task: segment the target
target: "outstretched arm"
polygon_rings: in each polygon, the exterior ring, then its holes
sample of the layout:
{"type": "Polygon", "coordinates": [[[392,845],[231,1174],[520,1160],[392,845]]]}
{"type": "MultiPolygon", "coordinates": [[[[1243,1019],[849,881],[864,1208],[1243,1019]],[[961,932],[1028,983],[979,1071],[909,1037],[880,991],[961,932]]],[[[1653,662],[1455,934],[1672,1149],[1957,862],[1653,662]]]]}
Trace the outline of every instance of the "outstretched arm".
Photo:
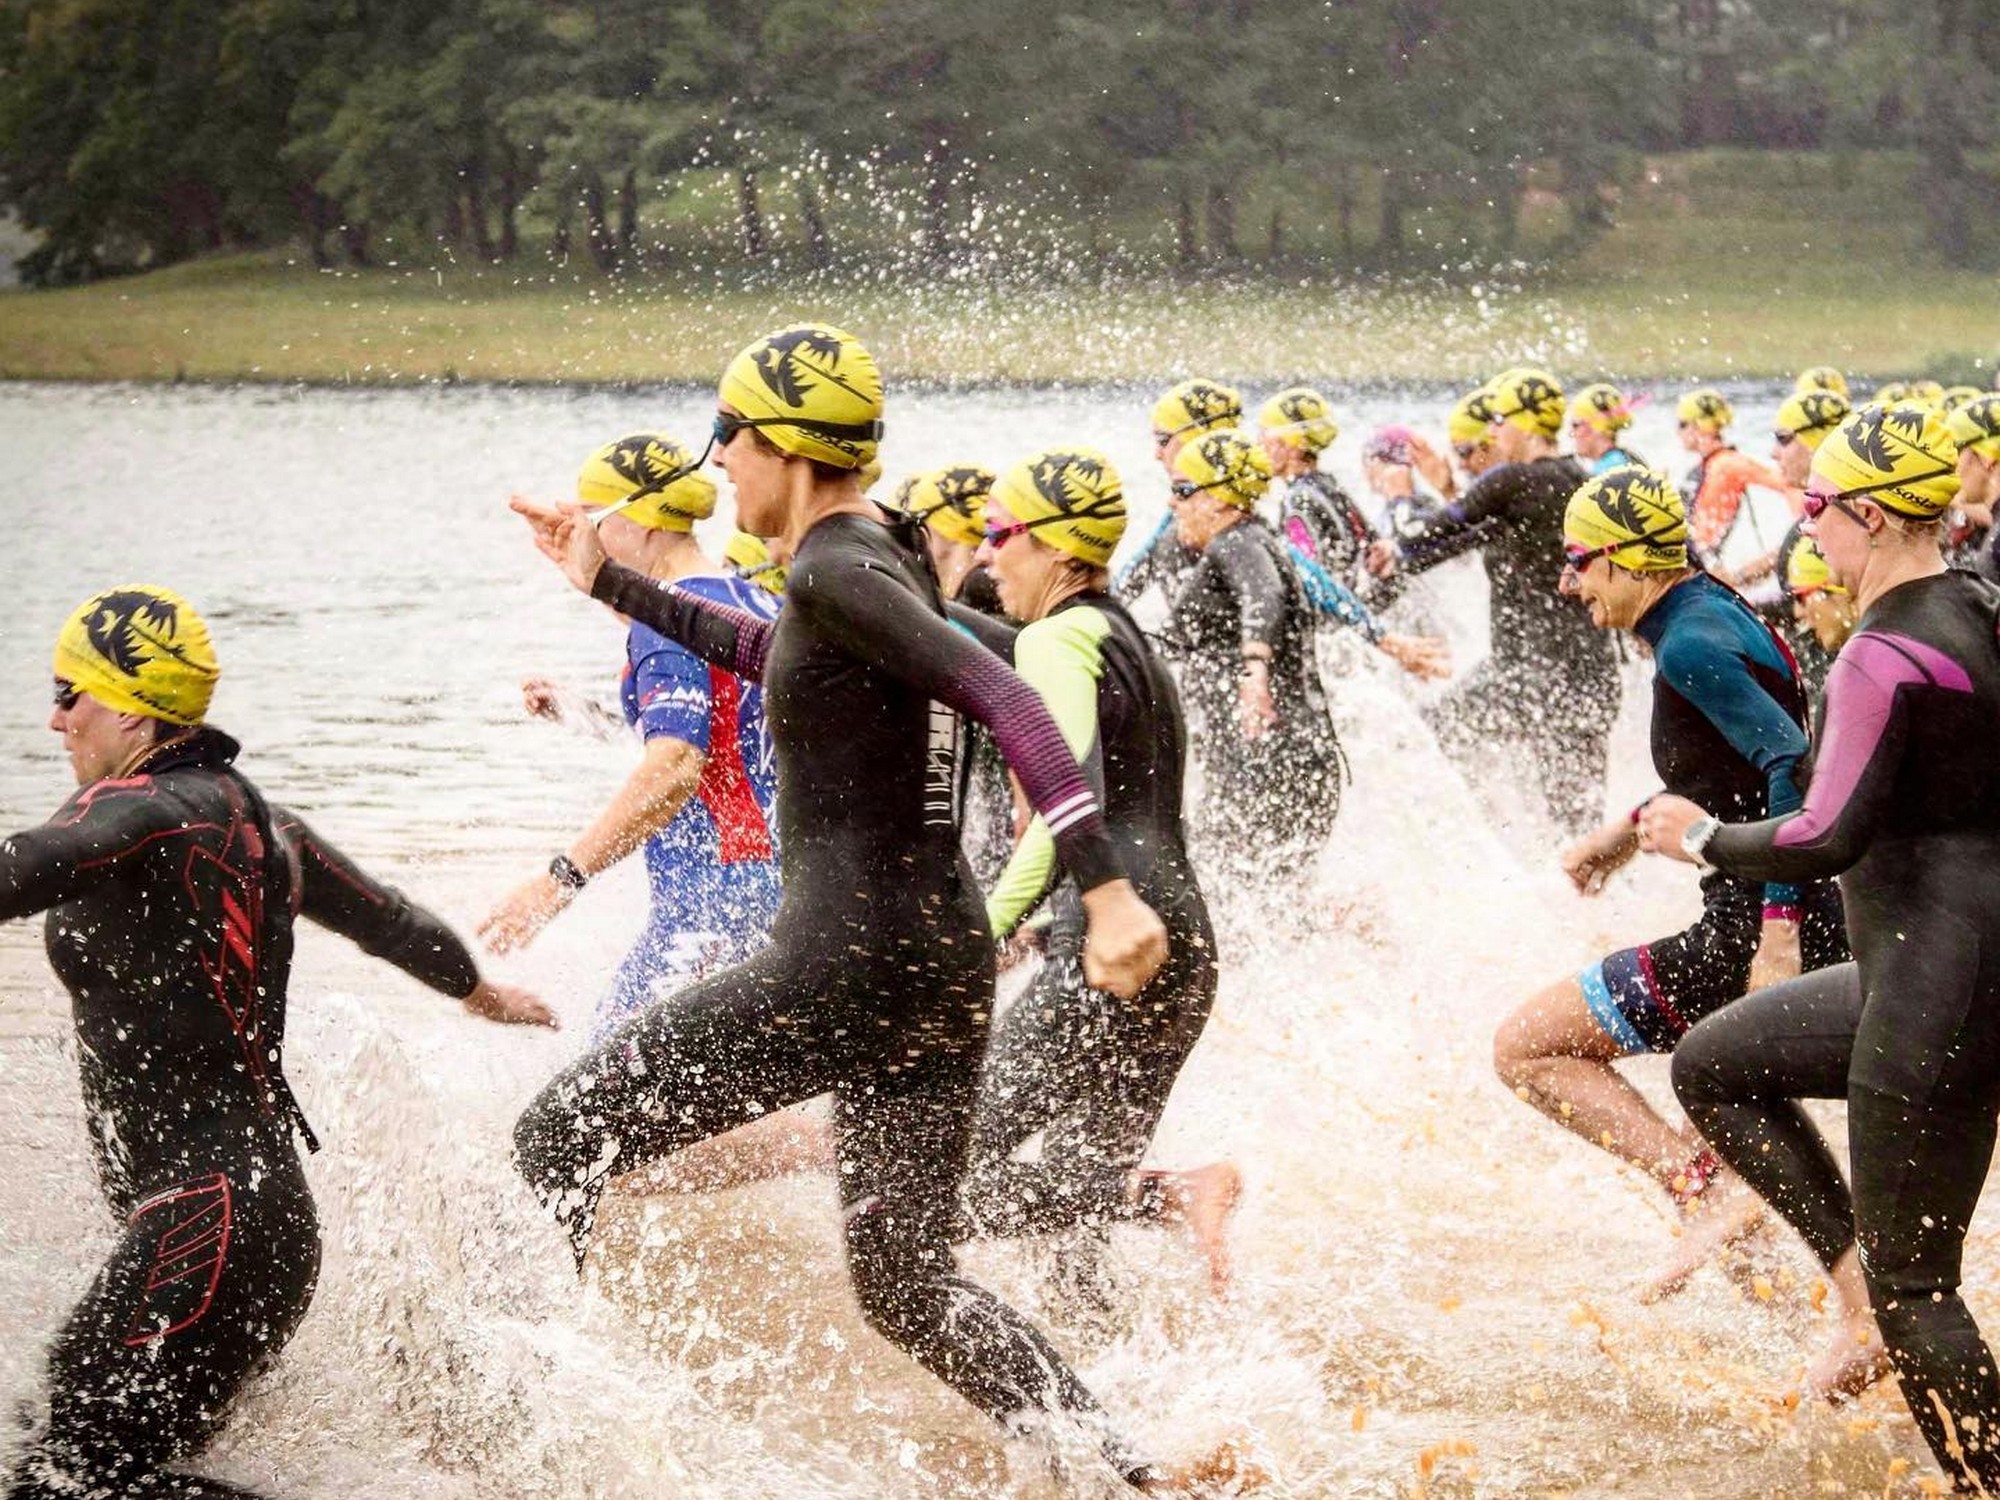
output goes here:
{"type": "Polygon", "coordinates": [[[554,1013],[528,992],[484,980],[469,949],[441,918],[411,901],[398,890],[375,880],[289,810],[272,808],[272,818],[278,834],[296,853],[301,876],[301,915],[351,940],[369,955],[383,959],[430,988],[463,1002],[469,1011],[492,1019],[527,1024],[558,1025],[554,1013]]]}

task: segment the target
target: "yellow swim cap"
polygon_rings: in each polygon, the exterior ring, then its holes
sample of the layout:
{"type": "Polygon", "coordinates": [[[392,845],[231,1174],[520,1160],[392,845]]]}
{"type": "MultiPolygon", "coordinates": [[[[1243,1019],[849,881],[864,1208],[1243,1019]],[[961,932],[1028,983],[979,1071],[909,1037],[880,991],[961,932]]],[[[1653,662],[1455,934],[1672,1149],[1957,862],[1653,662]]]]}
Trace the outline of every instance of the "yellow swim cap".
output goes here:
{"type": "Polygon", "coordinates": [[[1713,433],[1719,433],[1733,423],[1735,414],[1729,401],[1718,391],[1711,388],[1698,388],[1680,398],[1676,408],[1677,422],[1713,433]]]}
{"type": "Polygon", "coordinates": [[[1796,393],[1788,398],[1779,408],[1774,425],[1779,432],[1788,432],[1807,446],[1808,450],[1816,450],[1825,437],[1850,415],[1852,408],[1844,397],[1834,392],[1818,389],[1796,393]]]}
{"type": "Polygon", "coordinates": [[[1930,379],[1917,379],[1909,382],[1906,399],[1917,404],[1936,407],[1941,406],[1945,393],[1945,388],[1940,382],[1930,379]]]}
{"type": "Polygon", "coordinates": [[[1823,365],[1811,367],[1801,372],[1795,380],[1794,393],[1801,395],[1816,391],[1832,393],[1845,399],[1851,396],[1848,383],[1843,373],[1835,367],[1823,365]]]}
{"type": "Polygon", "coordinates": [[[1582,422],[1607,435],[1612,435],[1631,425],[1633,419],[1631,407],[1624,394],[1615,386],[1601,382],[1588,385],[1578,392],[1569,405],[1567,419],[1570,423],[1582,422]]]}
{"type": "Polygon", "coordinates": [[[1986,394],[1976,387],[1968,385],[1954,385],[1944,389],[1938,404],[1941,411],[1948,414],[1986,394]]]}
{"type": "Polygon", "coordinates": [[[1154,433],[1170,437],[1233,427],[1243,419],[1243,406],[1240,394],[1232,388],[1203,378],[1194,378],[1176,385],[1160,398],[1151,412],[1154,433]]]}
{"type": "Polygon", "coordinates": [[[1494,419],[1491,398],[1484,386],[1461,398],[1452,408],[1447,423],[1449,439],[1454,446],[1485,444],[1490,438],[1490,428],[1494,419]]]}
{"type": "Polygon", "coordinates": [[[53,674],[116,711],[141,715],[184,726],[198,725],[205,718],[220,671],[205,622],[184,598],[166,589],[137,584],[121,586],[98,594],[77,608],[63,625],[54,650],[53,674]]]}
{"type": "Polygon", "coordinates": [[[745,348],[730,363],[720,383],[719,399],[753,422],[769,441],[785,452],[847,470],[863,470],[874,459],[882,433],[883,395],[881,377],[872,356],[852,335],[824,324],[800,324],[767,335],[745,348]]]}
{"type": "Polygon", "coordinates": [[[1849,591],[1834,580],[1826,560],[1812,537],[1802,535],[1787,558],[1785,583],[1790,593],[1796,597],[1803,597],[1819,591],[1846,596],[1849,591]]]}
{"type": "Polygon", "coordinates": [[[1892,380],[1877,387],[1868,404],[1885,407],[1905,402],[1909,399],[1911,390],[1910,382],[1899,380],[1892,380]]]}
{"type": "Polygon", "coordinates": [[[1679,570],[1688,566],[1686,510],[1678,489],[1668,477],[1642,465],[1624,465],[1590,479],[1570,497],[1563,519],[1564,538],[1587,549],[1611,548],[1608,561],[1631,572],[1679,570]]]}
{"type": "Polygon", "coordinates": [[[1920,521],[1937,520],[1959,491],[1956,469],[1957,447],[1940,414],[1928,406],[1909,403],[1885,408],[1871,405],[1853,414],[1814,452],[1811,475],[1833,486],[1842,497],[1867,498],[1889,510],[1920,521]]]}
{"type": "Polygon", "coordinates": [[[1027,523],[1044,544],[1098,568],[1106,566],[1126,528],[1127,514],[1120,478],[1109,459],[1093,448],[1044,450],[1009,468],[993,483],[992,498],[1018,522],[1027,523]]]}
{"type": "Polygon", "coordinates": [[[697,470],[696,463],[681,445],[665,435],[641,433],[610,443],[596,450],[584,464],[577,481],[577,501],[592,508],[625,505],[619,514],[649,529],[684,532],[713,513],[717,493],[715,484],[697,470]]]}
{"type": "Polygon", "coordinates": [[[1259,431],[1315,456],[1332,445],[1338,436],[1339,429],[1326,399],[1316,391],[1303,387],[1295,387],[1280,392],[1265,403],[1258,416],[1259,431]]]}
{"type": "Polygon", "coordinates": [[[981,466],[965,465],[941,468],[907,477],[897,488],[893,501],[894,506],[922,523],[948,541],[976,548],[983,540],[985,504],[996,483],[996,475],[981,466]]]}
{"type": "Polygon", "coordinates": [[[2000,393],[1980,396],[1950,411],[1945,418],[1946,430],[1960,450],[1969,448],[1985,459],[2000,461],[2000,393]]]}
{"type": "MultiPolygon", "coordinates": [[[[1174,474],[1192,488],[1187,493],[1206,492],[1231,505],[1248,510],[1267,490],[1273,472],[1263,449],[1234,431],[1206,433],[1182,448],[1174,462],[1174,474]]],[[[1176,484],[1175,495],[1183,495],[1182,487],[1176,484]]]]}
{"type": "Polygon", "coordinates": [[[1561,433],[1565,412],[1564,396],[1561,386],[1549,372],[1532,367],[1516,367],[1496,376],[1487,388],[1493,420],[1509,422],[1527,431],[1552,438],[1561,433]]]}
{"type": "Polygon", "coordinates": [[[865,495],[880,480],[884,471],[884,467],[878,455],[861,466],[857,473],[857,480],[860,488],[865,495]]]}
{"type": "Polygon", "coordinates": [[[774,594],[783,594],[787,570],[772,559],[767,543],[763,539],[741,530],[734,532],[723,548],[723,556],[739,577],[757,584],[774,594]]]}

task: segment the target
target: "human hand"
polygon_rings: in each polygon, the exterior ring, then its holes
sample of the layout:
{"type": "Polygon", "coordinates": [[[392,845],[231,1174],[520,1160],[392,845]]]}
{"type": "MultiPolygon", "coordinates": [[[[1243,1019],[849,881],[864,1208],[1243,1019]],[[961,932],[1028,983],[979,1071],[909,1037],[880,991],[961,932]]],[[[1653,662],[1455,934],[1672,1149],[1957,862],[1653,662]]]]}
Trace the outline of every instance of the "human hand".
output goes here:
{"type": "Polygon", "coordinates": [[[561,568],[564,574],[579,591],[588,593],[605,560],[602,544],[585,508],[574,504],[551,507],[517,495],[510,498],[509,507],[527,521],[537,549],[561,568]]]}
{"type": "Polygon", "coordinates": [[[1377,643],[1378,647],[1407,672],[1421,680],[1442,680],[1451,676],[1450,648],[1444,638],[1411,636],[1391,633],[1383,635],[1377,643]]]}
{"type": "Polygon", "coordinates": [[[502,1024],[540,1026],[560,1030],[560,1019],[539,997],[520,987],[483,978],[478,987],[462,1001],[467,1013],[502,1024]]]}
{"type": "Polygon", "coordinates": [[[1365,554],[1365,565],[1368,572],[1378,578],[1387,578],[1396,571],[1399,558],[1396,544],[1392,539],[1380,538],[1370,543],[1365,554]]]}
{"type": "Polygon", "coordinates": [[[1129,881],[1121,879],[1103,883],[1082,895],[1087,920],[1082,962],[1088,984],[1125,1000],[1134,997],[1164,964],[1168,951],[1167,930],[1157,914],[1141,900],[1129,881]]]}
{"type": "Polygon", "coordinates": [[[1638,825],[1641,848],[1650,853],[1658,854],[1687,863],[1695,863],[1682,847],[1682,840],[1689,827],[1708,814],[1688,799],[1663,793],[1653,798],[1641,812],[1638,825]]]}
{"type": "Polygon", "coordinates": [[[1611,875],[1638,853],[1639,843],[1637,831],[1629,819],[1620,817],[1609,821],[1572,843],[1561,855],[1561,868],[1581,895],[1594,895],[1601,891],[1611,875]]]}
{"type": "Polygon", "coordinates": [[[1263,737],[1277,722],[1278,716],[1269,681],[1269,663],[1261,659],[1246,661],[1239,680],[1238,719],[1240,731],[1246,741],[1255,741],[1263,737]]]}
{"type": "Polygon", "coordinates": [[[524,707],[530,716],[559,722],[563,716],[561,702],[564,690],[559,685],[548,679],[536,677],[524,680],[522,687],[524,707]]]}

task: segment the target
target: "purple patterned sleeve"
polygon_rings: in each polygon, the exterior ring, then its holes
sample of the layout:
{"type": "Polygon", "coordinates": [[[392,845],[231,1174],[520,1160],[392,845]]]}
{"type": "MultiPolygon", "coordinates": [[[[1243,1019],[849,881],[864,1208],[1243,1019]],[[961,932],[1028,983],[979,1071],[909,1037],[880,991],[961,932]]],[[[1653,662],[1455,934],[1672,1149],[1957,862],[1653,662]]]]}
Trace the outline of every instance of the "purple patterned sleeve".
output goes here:
{"type": "Polygon", "coordinates": [[[1041,698],[1003,662],[928,605],[893,573],[857,555],[850,560],[819,560],[790,574],[787,609],[800,611],[859,658],[987,726],[1034,807],[1047,822],[1063,864],[1083,891],[1125,876],[1108,836],[1096,798],[1041,698]]]}
{"type": "Polygon", "coordinates": [[[776,623],[735,607],[677,590],[632,569],[607,561],[601,566],[591,588],[591,597],[677,642],[706,661],[747,680],[761,680],[776,623]]]}

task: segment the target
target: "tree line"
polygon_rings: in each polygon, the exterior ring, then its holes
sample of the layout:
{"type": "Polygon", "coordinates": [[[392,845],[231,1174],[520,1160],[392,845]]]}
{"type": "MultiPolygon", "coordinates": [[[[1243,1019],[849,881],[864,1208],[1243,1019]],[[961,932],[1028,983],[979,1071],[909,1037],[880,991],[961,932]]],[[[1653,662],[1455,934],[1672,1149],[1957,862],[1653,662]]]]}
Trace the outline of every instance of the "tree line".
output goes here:
{"type": "Polygon", "coordinates": [[[735,253],[750,263],[773,253],[773,203],[792,230],[787,251],[827,265],[845,252],[831,205],[898,185],[915,255],[946,263],[977,242],[982,205],[1011,204],[1010,231],[1075,230],[1112,200],[1153,204],[1177,261],[1287,260],[1300,222],[1330,225],[1338,269],[1410,260],[1412,208],[1450,210],[1459,246],[1496,258],[1514,253],[1530,193],[1555,195],[1570,237],[1588,237],[1609,220],[1613,185],[1633,154],[1728,144],[1784,148],[1902,146],[1923,165],[1910,197],[1942,259],[1964,265],[1993,247],[2000,191],[1988,162],[2000,115],[2000,0],[1089,0],[379,0],[16,0],[0,9],[0,203],[39,238],[21,271],[36,284],[66,284],[222,249],[301,241],[317,264],[369,264],[387,243],[430,245],[486,262],[587,257],[607,273],[671,250],[674,201],[689,180],[728,184],[735,253]]]}

